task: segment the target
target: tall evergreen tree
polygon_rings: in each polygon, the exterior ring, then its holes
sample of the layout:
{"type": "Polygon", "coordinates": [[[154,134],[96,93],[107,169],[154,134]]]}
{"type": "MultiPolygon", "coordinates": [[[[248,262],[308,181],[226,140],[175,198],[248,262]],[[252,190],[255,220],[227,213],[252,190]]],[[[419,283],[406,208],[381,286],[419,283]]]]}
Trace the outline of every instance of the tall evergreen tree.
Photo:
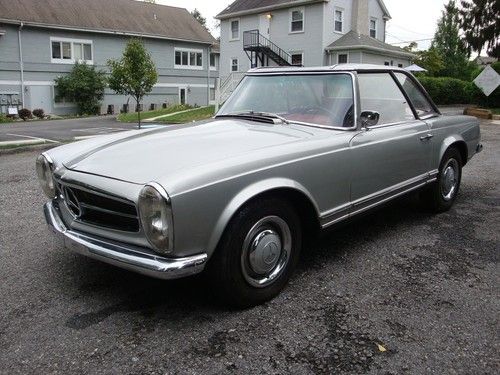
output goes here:
{"type": "Polygon", "coordinates": [[[460,26],[463,31],[468,50],[469,56],[472,51],[476,52],[480,55],[485,47],[490,56],[495,56],[498,60],[500,52],[500,0],[461,0],[461,8],[459,12],[460,16],[460,26]]]}
{"type": "Polygon", "coordinates": [[[441,17],[438,22],[437,29],[431,46],[442,58],[444,67],[437,74],[443,76],[465,79],[469,78],[470,65],[468,59],[468,55],[467,48],[460,35],[459,11],[454,0],[450,0],[446,5],[441,17]]]}

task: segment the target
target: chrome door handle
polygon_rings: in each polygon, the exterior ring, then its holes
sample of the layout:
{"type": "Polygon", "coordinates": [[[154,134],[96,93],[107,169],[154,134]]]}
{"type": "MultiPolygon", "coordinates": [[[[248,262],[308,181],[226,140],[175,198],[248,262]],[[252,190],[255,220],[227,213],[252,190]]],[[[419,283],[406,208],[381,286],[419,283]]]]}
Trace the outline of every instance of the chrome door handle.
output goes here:
{"type": "Polygon", "coordinates": [[[422,141],[425,141],[430,139],[433,138],[434,135],[429,133],[427,135],[420,137],[421,142],[422,141]]]}

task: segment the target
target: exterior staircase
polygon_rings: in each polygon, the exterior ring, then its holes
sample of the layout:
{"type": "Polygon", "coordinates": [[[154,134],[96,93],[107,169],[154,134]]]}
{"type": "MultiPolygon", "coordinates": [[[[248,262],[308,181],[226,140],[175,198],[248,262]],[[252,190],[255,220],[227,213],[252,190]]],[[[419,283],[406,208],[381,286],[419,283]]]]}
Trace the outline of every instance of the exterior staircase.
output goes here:
{"type": "Polygon", "coordinates": [[[252,67],[256,67],[260,61],[260,66],[269,66],[269,60],[274,61],[279,66],[291,66],[292,62],[291,55],[289,54],[274,43],[260,34],[259,30],[251,30],[243,32],[243,49],[246,53],[252,63],[252,67]]]}

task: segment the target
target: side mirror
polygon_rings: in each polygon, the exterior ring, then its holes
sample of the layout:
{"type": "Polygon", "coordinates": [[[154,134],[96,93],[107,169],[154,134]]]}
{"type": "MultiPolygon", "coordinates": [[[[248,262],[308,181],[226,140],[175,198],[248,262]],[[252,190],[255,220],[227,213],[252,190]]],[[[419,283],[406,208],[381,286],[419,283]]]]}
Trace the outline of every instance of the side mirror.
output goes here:
{"type": "Polygon", "coordinates": [[[377,125],[378,121],[379,121],[380,115],[378,112],[374,111],[364,111],[361,113],[361,117],[362,127],[366,127],[373,126],[377,125]]]}

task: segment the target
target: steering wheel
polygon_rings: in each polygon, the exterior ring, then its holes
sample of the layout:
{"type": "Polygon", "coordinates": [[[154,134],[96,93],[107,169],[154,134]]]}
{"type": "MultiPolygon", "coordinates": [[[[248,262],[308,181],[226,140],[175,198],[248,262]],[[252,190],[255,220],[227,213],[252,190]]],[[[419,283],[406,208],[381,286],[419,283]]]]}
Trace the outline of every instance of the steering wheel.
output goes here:
{"type": "Polygon", "coordinates": [[[354,105],[351,105],[346,113],[344,117],[342,126],[345,127],[352,127],[354,124],[354,105]]]}

